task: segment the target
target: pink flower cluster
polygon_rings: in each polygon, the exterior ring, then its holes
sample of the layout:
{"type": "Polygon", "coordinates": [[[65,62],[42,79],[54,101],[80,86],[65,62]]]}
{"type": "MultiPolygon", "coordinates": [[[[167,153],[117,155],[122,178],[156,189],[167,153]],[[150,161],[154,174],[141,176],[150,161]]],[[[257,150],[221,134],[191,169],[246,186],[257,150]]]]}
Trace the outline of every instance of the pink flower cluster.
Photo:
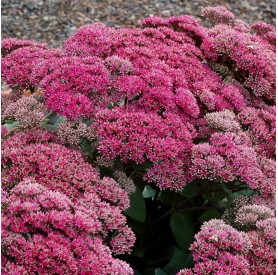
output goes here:
{"type": "Polygon", "coordinates": [[[154,114],[148,115],[142,112],[128,112],[119,108],[111,110],[104,110],[98,113],[96,119],[97,125],[91,125],[97,129],[97,135],[99,138],[98,149],[107,159],[115,159],[118,155],[126,163],[131,160],[137,163],[143,163],[148,160],[154,164],[145,175],[146,180],[151,181],[156,181],[160,188],[175,188],[177,189],[183,185],[183,180],[185,176],[183,173],[183,165],[188,159],[188,153],[192,146],[192,136],[185,124],[180,121],[178,117],[168,115],[164,120],[159,116],[154,114]]]}
{"type": "MultiPolygon", "coordinates": [[[[195,235],[195,241],[190,248],[193,252],[193,258],[196,263],[192,271],[195,271],[191,274],[249,274],[249,264],[244,255],[246,255],[251,247],[251,243],[246,233],[241,232],[226,224],[221,220],[216,220],[214,219],[203,224],[199,233],[195,235]]],[[[182,270],[177,274],[182,275],[188,274],[186,270],[182,270]]]]}
{"type": "Polygon", "coordinates": [[[192,153],[187,176],[189,181],[200,178],[212,181],[218,178],[225,182],[230,182],[239,180],[248,184],[250,188],[259,190],[262,195],[266,196],[270,195],[274,196],[275,192],[275,163],[273,160],[266,158],[259,158],[248,141],[248,139],[244,133],[237,135],[228,131],[227,133],[216,133],[212,134],[209,140],[209,143],[202,143],[193,146],[192,153]]]}
{"type": "MultiPolygon", "coordinates": [[[[20,40],[18,41],[14,41],[12,49],[15,49],[8,54],[7,54],[1,63],[2,77],[10,86],[15,87],[21,90],[27,88],[33,88],[34,86],[31,77],[32,72],[36,64],[39,65],[42,60],[46,60],[52,57],[60,57],[64,55],[62,51],[54,49],[50,49],[44,46],[44,47],[40,46],[35,43],[24,43],[20,40]]],[[[6,44],[8,42],[3,39],[2,46],[6,44]]]]}
{"type": "Polygon", "coordinates": [[[247,134],[251,140],[253,145],[254,150],[261,156],[263,156],[274,159],[276,154],[275,150],[276,146],[276,111],[274,106],[264,108],[256,108],[248,107],[242,110],[238,115],[239,121],[243,128],[248,128],[247,134]]]}
{"type": "Polygon", "coordinates": [[[15,186],[2,200],[4,207],[2,214],[2,248],[4,252],[2,260],[2,270],[3,274],[95,274],[133,274],[132,270],[127,263],[113,258],[112,252],[107,246],[99,235],[102,230],[102,225],[99,219],[99,215],[103,207],[99,207],[101,204],[99,197],[93,194],[85,195],[83,199],[75,203],[66,195],[58,191],[52,191],[30,178],[26,178],[15,186]]]}
{"type": "MultiPolygon", "coordinates": [[[[214,25],[210,28],[202,26],[193,18],[186,15],[165,19],[157,17],[150,17],[142,20],[142,28],[129,28],[115,29],[99,23],[84,26],[66,41],[61,50],[50,49],[29,41],[3,40],[4,57],[2,63],[3,79],[9,84],[22,90],[27,87],[42,89],[47,109],[76,122],[93,121],[92,125],[98,144],[92,141],[92,147],[98,151],[98,157],[110,165],[114,159],[119,158],[124,162],[151,162],[149,168],[144,174],[145,181],[155,181],[160,188],[180,189],[188,180],[199,178],[207,178],[213,181],[217,176],[226,181],[241,180],[264,194],[273,194],[273,177],[266,176],[260,163],[267,159],[275,160],[275,66],[274,27],[263,23],[257,23],[250,26],[236,19],[233,14],[223,7],[208,7],[203,10],[203,14],[214,25]]],[[[66,141],[66,135],[74,130],[64,126],[59,134],[66,141]]],[[[76,145],[80,141],[76,130],[71,141],[76,145]]]]}
{"type": "Polygon", "coordinates": [[[86,138],[92,142],[95,138],[95,132],[93,128],[89,126],[82,122],[70,121],[68,120],[63,122],[58,125],[57,133],[57,137],[63,142],[63,144],[69,145],[73,145],[77,146],[81,143],[80,139],[82,138],[86,138]]]}
{"type": "Polygon", "coordinates": [[[45,44],[39,43],[29,40],[20,40],[13,38],[7,38],[9,39],[4,39],[1,44],[1,56],[4,57],[6,56],[13,51],[20,48],[27,47],[35,47],[43,49],[47,49],[47,45],[45,44]]]}
{"type": "Polygon", "coordinates": [[[44,104],[39,101],[39,95],[34,94],[29,97],[25,97],[21,98],[15,102],[9,102],[8,106],[6,106],[2,112],[2,120],[14,120],[19,123],[19,127],[25,129],[38,127],[40,124],[46,117],[48,110],[44,104]]]}
{"type": "Polygon", "coordinates": [[[219,6],[215,7],[207,7],[202,9],[202,15],[206,17],[209,22],[214,25],[221,24],[232,24],[235,20],[235,16],[223,6],[219,6]]]}
{"type": "Polygon", "coordinates": [[[263,41],[267,41],[269,44],[273,45],[273,50],[276,50],[275,46],[276,44],[276,32],[275,28],[271,25],[267,24],[263,22],[259,22],[252,24],[251,29],[252,27],[252,30],[256,32],[256,33],[263,41]]]}
{"type": "Polygon", "coordinates": [[[6,210],[3,213],[3,232],[2,239],[5,250],[4,265],[4,274],[13,274],[22,268],[28,274],[42,273],[47,274],[63,274],[67,273],[78,274],[82,270],[87,274],[132,274],[132,270],[127,264],[112,257],[112,253],[117,254],[129,253],[135,241],[135,235],[126,224],[126,218],[121,212],[129,207],[129,196],[114,179],[105,177],[101,179],[97,170],[84,160],[80,152],[75,149],[68,148],[59,143],[52,143],[57,137],[46,131],[34,130],[28,132],[15,134],[4,141],[2,145],[2,192],[6,197],[2,202],[6,210]]]}
{"type": "Polygon", "coordinates": [[[205,13],[209,19],[216,17],[220,19],[216,26],[210,30],[201,47],[203,50],[207,58],[219,63],[226,62],[233,63],[235,72],[234,73],[236,79],[243,78],[239,81],[250,89],[257,96],[271,101],[275,100],[275,48],[266,40],[262,40],[261,37],[250,33],[250,28],[240,28],[227,25],[225,21],[229,23],[232,19],[227,20],[227,15],[224,15],[222,11],[223,18],[217,16],[220,12],[218,7],[214,8],[206,8],[205,13]]]}
{"type": "Polygon", "coordinates": [[[212,27],[204,27],[188,15],[167,18],[150,17],[143,20],[140,28],[115,29],[99,23],[84,26],[65,42],[61,49],[50,49],[45,44],[7,38],[2,41],[2,78],[12,89],[12,93],[2,95],[2,137],[2,209],[3,274],[134,274],[128,264],[112,255],[129,253],[135,242],[135,235],[127,225],[127,221],[122,212],[130,207],[129,194],[137,190],[132,178],[139,177],[145,182],[155,182],[160,189],[181,190],[186,183],[201,179],[214,183],[239,181],[259,192],[255,198],[238,206],[227,220],[212,220],[204,224],[191,247],[196,264],[194,268],[181,270],[178,275],[193,274],[275,274],[275,216],[271,208],[275,203],[275,115],[275,47],[276,39],[274,27],[261,22],[249,25],[237,19],[225,7],[206,7],[202,13],[212,23],[212,27]],[[64,122],[53,125],[51,119],[63,116],[64,122]],[[25,96],[26,89],[32,93],[39,88],[41,95],[25,96]],[[99,176],[106,168],[114,178],[99,176]],[[59,129],[55,132],[41,128],[45,126],[59,129]]]}
{"type": "Polygon", "coordinates": [[[79,117],[90,117],[95,107],[94,105],[100,104],[102,100],[101,97],[108,87],[110,73],[108,71],[98,58],[92,57],[86,57],[82,58],[74,56],[67,56],[62,58],[49,58],[46,60],[42,61],[34,67],[31,77],[33,83],[39,83],[39,87],[45,92],[46,105],[51,109],[57,113],[72,119],[76,119],[79,117]]]}
{"type": "Polygon", "coordinates": [[[235,210],[235,218],[233,222],[234,227],[225,223],[223,220],[211,220],[203,224],[199,233],[195,235],[195,240],[190,249],[193,253],[193,258],[196,263],[193,269],[183,269],[176,275],[197,274],[275,274],[276,265],[275,264],[275,250],[276,234],[274,212],[269,208],[259,205],[247,205],[235,210]],[[246,232],[240,231],[236,229],[238,226],[246,232]]]}
{"type": "Polygon", "coordinates": [[[235,119],[235,115],[232,111],[228,110],[225,110],[221,112],[216,112],[208,113],[205,117],[207,121],[208,126],[217,130],[225,132],[237,132],[240,130],[240,126],[238,122],[235,119]]]}

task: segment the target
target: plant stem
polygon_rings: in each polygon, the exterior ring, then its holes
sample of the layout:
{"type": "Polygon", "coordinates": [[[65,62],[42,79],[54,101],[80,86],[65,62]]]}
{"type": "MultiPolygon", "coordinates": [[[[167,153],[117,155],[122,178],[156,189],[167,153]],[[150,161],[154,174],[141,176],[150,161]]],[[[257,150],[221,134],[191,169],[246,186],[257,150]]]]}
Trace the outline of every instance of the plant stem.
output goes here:
{"type": "Polygon", "coordinates": [[[175,208],[173,207],[157,219],[152,222],[152,225],[156,225],[158,223],[162,220],[169,216],[170,215],[175,211],[175,208]]]}
{"type": "Polygon", "coordinates": [[[157,189],[155,194],[153,198],[153,203],[157,200],[158,194],[159,196],[160,191],[161,190],[157,189]]]}
{"type": "Polygon", "coordinates": [[[136,169],[129,175],[129,179],[130,177],[132,180],[132,176],[136,174],[137,170],[136,169]]]}
{"type": "Polygon", "coordinates": [[[177,209],[178,209],[186,203],[188,202],[188,199],[183,199],[183,200],[176,204],[175,207],[177,209]]]}

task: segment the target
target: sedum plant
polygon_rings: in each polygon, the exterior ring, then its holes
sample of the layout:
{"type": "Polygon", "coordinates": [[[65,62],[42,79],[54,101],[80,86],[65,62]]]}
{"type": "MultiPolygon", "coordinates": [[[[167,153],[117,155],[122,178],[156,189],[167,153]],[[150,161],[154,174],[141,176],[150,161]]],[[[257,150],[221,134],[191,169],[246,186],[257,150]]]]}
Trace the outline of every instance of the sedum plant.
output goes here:
{"type": "Polygon", "coordinates": [[[276,230],[275,213],[269,208],[262,205],[252,204],[249,198],[238,197],[234,204],[234,208],[226,212],[224,216],[225,221],[218,219],[213,219],[203,224],[199,233],[195,235],[195,240],[190,248],[193,253],[193,256],[196,263],[193,269],[183,269],[176,275],[196,274],[275,274],[276,268],[276,249],[275,245],[276,239],[276,230]]]}
{"type": "Polygon", "coordinates": [[[166,274],[240,274],[243,269],[246,274],[270,274],[274,269],[273,252],[275,242],[273,223],[275,216],[272,210],[275,204],[275,30],[273,26],[260,22],[250,25],[236,19],[232,13],[223,7],[208,7],[201,12],[211,25],[206,27],[187,15],[165,19],[154,17],[144,18],[140,28],[112,28],[99,23],[83,26],[58,49],[52,49],[44,44],[10,38],[2,40],[2,78],[11,88],[11,93],[2,95],[2,148],[3,238],[3,274],[166,274]],[[220,219],[225,210],[233,209],[233,201],[242,195],[248,196],[237,213],[228,212],[225,222],[220,219]],[[266,258],[261,257],[261,246],[265,251],[266,258]],[[267,218],[262,212],[270,214],[267,218]]]}
{"type": "Polygon", "coordinates": [[[114,179],[106,177],[100,179],[98,171],[85,161],[79,151],[54,142],[56,137],[47,131],[30,130],[29,132],[17,133],[3,142],[2,147],[2,193],[4,197],[2,201],[2,223],[3,273],[8,274],[14,274],[18,272],[25,274],[59,274],[84,272],[88,274],[132,274],[132,270],[127,263],[113,258],[112,253],[119,254],[129,252],[135,241],[135,235],[126,224],[126,219],[121,212],[128,208],[130,203],[128,195],[114,179]]]}

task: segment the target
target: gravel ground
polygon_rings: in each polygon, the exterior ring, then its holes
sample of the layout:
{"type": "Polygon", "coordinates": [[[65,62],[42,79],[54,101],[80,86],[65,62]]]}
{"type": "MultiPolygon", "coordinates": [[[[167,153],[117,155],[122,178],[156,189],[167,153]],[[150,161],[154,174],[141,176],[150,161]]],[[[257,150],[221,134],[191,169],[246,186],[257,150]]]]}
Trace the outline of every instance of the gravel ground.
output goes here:
{"type": "Polygon", "coordinates": [[[147,0],[85,0],[81,1],[73,0],[35,0],[31,1],[13,0],[1,0],[2,12],[2,38],[13,37],[24,39],[30,39],[38,41],[45,42],[51,46],[59,47],[65,39],[74,33],[77,28],[83,25],[98,21],[105,23],[107,25],[116,27],[129,26],[138,26],[141,19],[151,15],[166,17],[183,14],[189,14],[201,19],[200,14],[201,8],[209,5],[213,6],[222,5],[228,8],[239,18],[251,23],[257,21],[262,21],[275,25],[275,0],[229,0],[225,1],[217,0],[155,0],[151,1],[147,0]]]}

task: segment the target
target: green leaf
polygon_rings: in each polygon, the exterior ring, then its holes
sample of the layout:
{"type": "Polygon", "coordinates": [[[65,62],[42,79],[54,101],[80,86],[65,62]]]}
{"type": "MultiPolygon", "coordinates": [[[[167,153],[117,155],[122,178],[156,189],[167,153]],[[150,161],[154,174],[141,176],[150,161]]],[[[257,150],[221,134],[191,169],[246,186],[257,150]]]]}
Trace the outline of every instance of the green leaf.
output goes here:
{"type": "Polygon", "coordinates": [[[92,124],[93,119],[87,119],[83,120],[83,122],[84,123],[89,126],[90,125],[92,124]]]}
{"type": "Polygon", "coordinates": [[[184,263],[184,268],[193,268],[194,266],[194,260],[192,254],[187,254],[187,258],[185,264],[184,263]]]}
{"type": "Polygon", "coordinates": [[[212,192],[214,191],[210,192],[212,193],[208,193],[204,195],[204,198],[208,200],[213,202],[218,201],[220,201],[227,197],[227,192],[225,191],[212,192]]]}
{"type": "Polygon", "coordinates": [[[215,209],[210,209],[208,210],[207,210],[197,219],[201,222],[209,221],[210,220],[214,218],[218,218],[220,217],[220,213],[215,209]]]}
{"type": "Polygon", "coordinates": [[[56,120],[59,118],[59,114],[58,116],[55,112],[50,112],[47,116],[47,120],[48,118],[51,124],[55,124],[56,120]]]}
{"type": "Polygon", "coordinates": [[[155,195],[156,191],[153,189],[148,185],[146,185],[142,193],[144,198],[153,198],[155,195]]]}
{"type": "Polygon", "coordinates": [[[19,122],[16,121],[11,124],[4,124],[5,127],[9,130],[20,125],[19,122]]]}
{"type": "Polygon", "coordinates": [[[143,258],[146,252],[149,249],[150,245],[148,244],[144,244],[146,245],[135,246],[132,251],[131,254],[133,256],[134,256],[138,257],[143,258]]]}
{"type": "Polygon", "coordinates": [[[57,130],[58,129],[57,125],[56,125],[46,124],[48,125],[44,125],[45,128],[51,130],[57,130]]]}
{"type": "Polygon", "coordinates": [[[52,119],[54,117],[58,115],[54,112],[52,111],[48,113],[47,116],[48,119],[52,119]]]}
{"type": "Polygon", "coordinates": [[[68,119],[65,117],[61,116],[56,120],[55,125],[57,125],[61,123],[66,121],[68,119]]]}
{"type": "Polygon", "coordinates": [[[12,124],[16,121],[13,120],[5,120],[6,124],[12,124]]]}
{"type": "Polygon", "coordinates": [[[173,234],[178,245],[181,250],[186,252],[193,241],[194,239],[194,225],[189,213],[181,213],[175,212],[171,215],[170,222],[170,226],[173,234]]]}
{"type": "Polygon", "coordinates": [[[157,268],[156,268],[155,271],[155,275],[169,275],[162,270],[163,269],[157,268]]]}
{"type": "Polygon", "coordinates": [[[221,184],[222,189],[227,193],[227,194],[232,195],[232,191],[231,190],[226,184],[222,183],[221,184]]]}
{"type": "Polygon", "coordinates": [[[42,126],[47,125],[50,120],[51,119],[45,119],[39,124],[42,126]]]}
{"type": "Polygon", "coordinates": [[[246,187],[246,189],[244,190],[242,190],[232,193],[232,195],[230,196],[232,200],[233,200],[239,196],[244,196],[251,197],[257,194],[257,191],[255,190],[251,190],[246,187]]]}
{"type": "Polygon", "coordinates": [[[190,267],[192,258],[191,254],[186,254],[175,246],[172,246],[171,249],[171,257],[169,262],[163,269],[166,273],[171,274],[175,274],[180,270],[187,267],[190,267]]]}
{"type": "Polygon", "coordinates": [[[137,185],[136,187],[136,191],[132,193],[129,195],[130,199],[130,206],[126,211],[125,209],[124,214],[137,221],[144,222],[146,218],[146,208],[144,199],[141,191],[137,185]]]}
{"type": "Polygon", "coordinates": [[[196,196],[197,194],[197,182],[191,182],[186,184],[181,192],[179,192],[183,197],[188,198],[192,198],[196,196]]]}
{"type": "Polygon", "coordinates": [[[138,270],[134,269],[133,272],[134,270],[134,275],[141,275],[141,274],[138,270]]]}
{"type": "Polygon", "coordinates": [[[85,140],[82,144],[81,146],[82,150],[83,150],[88,153],[89,156],[91,153],[92,153],[94,149],[93,149],[91,144],[85,140]]]}

